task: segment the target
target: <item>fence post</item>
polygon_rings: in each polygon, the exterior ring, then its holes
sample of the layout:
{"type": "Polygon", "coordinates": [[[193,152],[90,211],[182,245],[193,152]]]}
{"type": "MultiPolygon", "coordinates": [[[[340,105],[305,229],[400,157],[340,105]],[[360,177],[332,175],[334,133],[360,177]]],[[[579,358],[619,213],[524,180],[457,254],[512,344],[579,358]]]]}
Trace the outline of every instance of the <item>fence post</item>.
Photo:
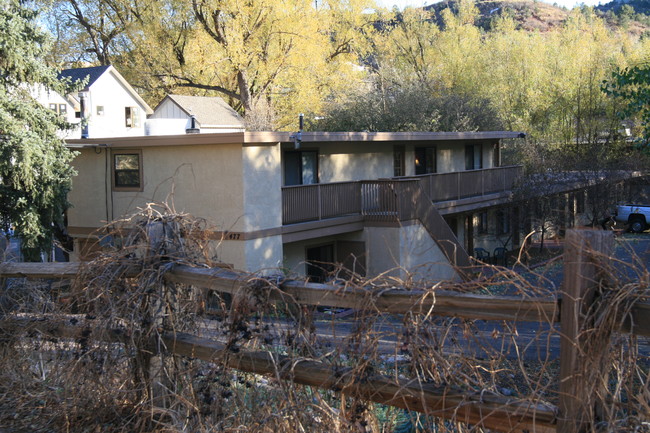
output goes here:
{"type": "Polygon", "coordinates": [[[564,260],[564,278],[561,290],[561,320],[559,406],[557,433],[578,433],[586,430],[589,413],[594,413],[587,405],[590,400],[587,389],[587,379],[580,370],[583,339],[582,333],[586,324],[586,314],[594,302],[596,289],[598,285],[599,271],[598,260],[599,256],[611,255],[613,248],[613,235],[612,231],[590,230],[574,230],[567,230],[565,241],[564,260]]]}

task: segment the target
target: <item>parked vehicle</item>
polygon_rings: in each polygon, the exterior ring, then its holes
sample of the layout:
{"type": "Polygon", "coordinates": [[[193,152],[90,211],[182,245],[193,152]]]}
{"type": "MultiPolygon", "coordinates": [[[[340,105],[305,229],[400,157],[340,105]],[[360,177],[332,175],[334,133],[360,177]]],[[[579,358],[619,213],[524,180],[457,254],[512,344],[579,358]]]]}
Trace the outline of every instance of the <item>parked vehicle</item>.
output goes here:
{"type": "Polygon", "coordinates": [[[626,204],[617,206],[616,221],[627,224],[629,230],[635,233],[640,233],[648,229],[648,221],[650,221],[650,205],[626,204]]]}

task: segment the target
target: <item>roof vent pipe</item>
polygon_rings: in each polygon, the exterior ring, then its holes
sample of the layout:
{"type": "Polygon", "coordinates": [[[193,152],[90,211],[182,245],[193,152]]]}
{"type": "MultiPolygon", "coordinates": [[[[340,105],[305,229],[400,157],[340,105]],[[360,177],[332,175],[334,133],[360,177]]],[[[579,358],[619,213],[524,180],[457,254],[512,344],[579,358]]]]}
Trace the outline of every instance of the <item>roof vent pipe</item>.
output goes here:
{"type": "Polygon", "coordinates": [[[304,114],[300,112],[299,117],[299,130],[296,134],[292,134],[290,137],[294,142],[294,148],[296,149],[300,149],[300,147],[302,140],[302,134],[304,126],[304,114]]]}
{"type": "Polygon", "coordinates": [[[80,109],[81,138],[89,138],[88,117],[89,105],[88,96],[88,92],[82,91],[78,93],[80,109]]]}
{"type": "Polygon", "coordinates": [[[200,133],[200,128],[197,127],[197,123],[195,115],[191,115],[190,118],[190,128],[186,128],[186,134],[196,134],[200,133]]]}

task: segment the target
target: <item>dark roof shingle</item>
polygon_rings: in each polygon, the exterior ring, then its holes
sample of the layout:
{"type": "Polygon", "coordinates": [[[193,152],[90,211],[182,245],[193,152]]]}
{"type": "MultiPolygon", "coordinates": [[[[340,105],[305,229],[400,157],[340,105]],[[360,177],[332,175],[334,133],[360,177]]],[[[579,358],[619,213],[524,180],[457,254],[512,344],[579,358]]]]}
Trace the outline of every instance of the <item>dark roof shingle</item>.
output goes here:
{"type": "Polygon", "coordinates": [[[90,87],[100,76],[110,68],[110,64],[105,66],[102,66],[70,69],[62,70],[59,74],[59,78],[71,78],[73,82],[81,81],[88,77],[88,81],[86,84],[86,88],[90,87]]]}

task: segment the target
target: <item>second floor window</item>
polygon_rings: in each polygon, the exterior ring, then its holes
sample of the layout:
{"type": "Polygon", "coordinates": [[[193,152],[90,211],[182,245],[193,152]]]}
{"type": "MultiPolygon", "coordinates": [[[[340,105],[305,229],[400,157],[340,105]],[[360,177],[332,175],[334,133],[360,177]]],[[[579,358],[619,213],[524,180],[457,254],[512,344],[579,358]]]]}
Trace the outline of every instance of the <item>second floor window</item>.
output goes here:
{"type": "Polygon", "coordinates": [[[63,115],[65,116],[67,112],[67,106],[66,104],[62,104],[50,103],[49,105],[49,109],[57,113],[58,114],[63,115]]]}
{"type": "Polygon", "coordinates": [[[405,169],[405,146],[393,146],[393,161],[394,175],[395,177],[402,176],[406,176],[405,169]]]}
{"type": "Polygon", "coordinates": [[[318,151],[286,151],[284,154],[284,182],[285,186],[311,184],[318,183],[318,151]]]}
{"type": "Polygon", "coordinates": [[[465,169],[470,170],[483,169],[482,144],[470,144],[465,146],[465,169]]]}
{"type": "Polygon", "coordinates": [[[436,173],[436,167],[437,163],[436,158],[436,147],[415,147],[414,151],[415,157],[415,174],[418,175],[430,174],[431,173],[436,173]]]}
{"type": "Polygon", "coordinates": [[[129,128],[140,127],[140,116],[138,107],[125,107],[125,126],[129,128]]]}

